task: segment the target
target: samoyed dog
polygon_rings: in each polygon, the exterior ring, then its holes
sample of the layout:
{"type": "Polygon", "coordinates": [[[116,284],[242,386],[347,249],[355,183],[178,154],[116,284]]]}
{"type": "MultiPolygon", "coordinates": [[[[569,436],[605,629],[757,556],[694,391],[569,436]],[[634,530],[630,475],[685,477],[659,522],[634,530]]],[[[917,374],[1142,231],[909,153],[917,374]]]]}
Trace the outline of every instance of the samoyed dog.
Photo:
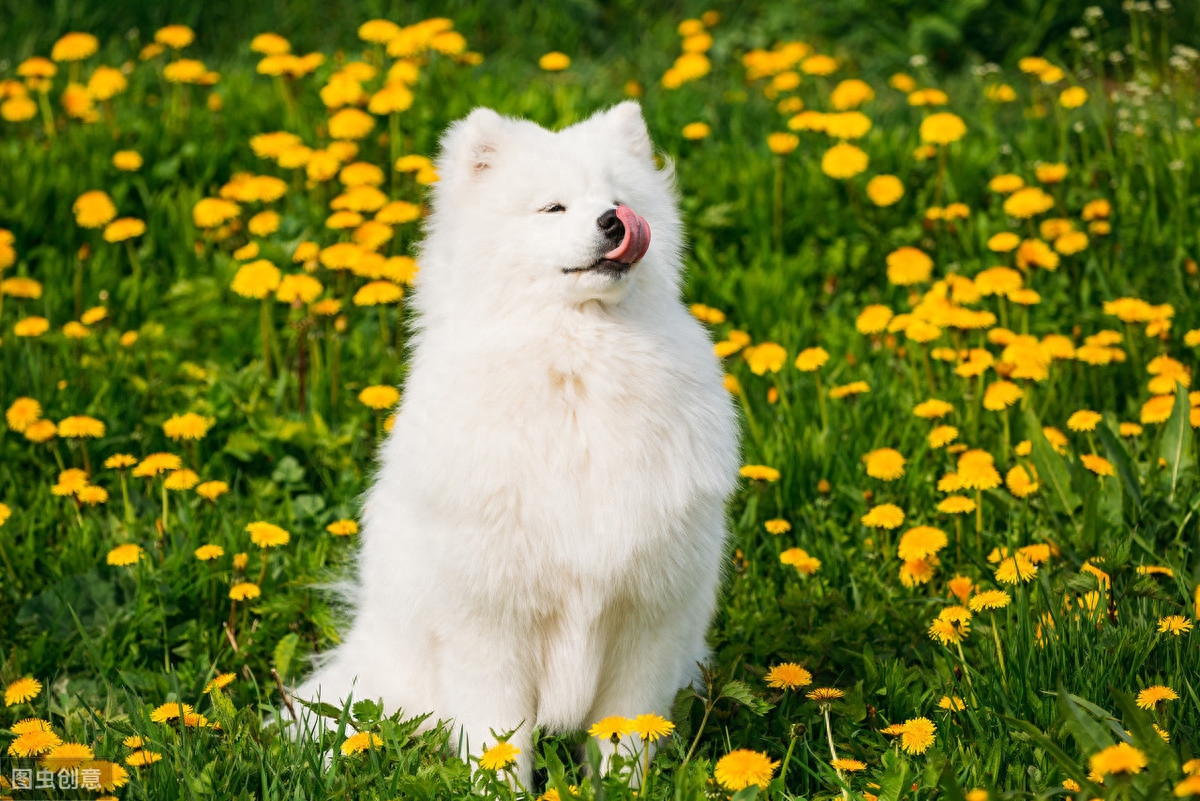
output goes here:
{"type": "Polygon", "coordinates": [[[387,710],[451,721],[463,756],[477,755],[506,731],[521,752],[514,775],[528,784],[532,731],[580,730],[609,715],[668,714],[676,690],[690,683],[707,652],[705,637],[715,609],[726,535],[725,503],[737,480],[739,457],[737,418],[706,332],[680,301],[682,229],[671,169],[658,170],[639,105],[627,101],[557,133],[480,107],[445,132],[420,261],[411,362],[396,423],[380,451],[378,473],[365,501],[351,627],[295,695],[306,700],[382,699],[387,710]]]}

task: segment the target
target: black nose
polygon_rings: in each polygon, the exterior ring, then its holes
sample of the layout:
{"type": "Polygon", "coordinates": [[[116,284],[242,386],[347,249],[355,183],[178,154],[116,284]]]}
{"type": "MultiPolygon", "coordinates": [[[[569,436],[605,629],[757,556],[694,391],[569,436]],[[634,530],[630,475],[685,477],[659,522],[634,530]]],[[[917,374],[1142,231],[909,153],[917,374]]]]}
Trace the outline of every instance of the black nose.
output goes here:
{"type": "Polygon", "coordinates": [[[624,238],[625,233],[625,229],[624,225],[617,215],[614,209],[609,209],[600,216],[597,220],[598,226],[606,238],[615,244],[620,244],[624,238]]]}

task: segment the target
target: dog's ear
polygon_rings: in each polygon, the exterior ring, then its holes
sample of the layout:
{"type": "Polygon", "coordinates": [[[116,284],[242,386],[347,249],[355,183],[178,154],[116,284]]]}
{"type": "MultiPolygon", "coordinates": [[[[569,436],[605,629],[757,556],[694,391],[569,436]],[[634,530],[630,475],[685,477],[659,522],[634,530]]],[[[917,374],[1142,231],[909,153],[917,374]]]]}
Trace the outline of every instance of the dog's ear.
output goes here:
{"type": "Polygon", "coordinates": [[[452,124],[441,139],[442,160],[446,168],[462,172],[472,178],[477,177],[490,169],[494,162],[499,146],[509,122],[492,109],[480,107],[475,109],[466,117],[452,124]]]}
{"type": "Polygon", "coordinates": [[[648,160],[652,157],[652,145],[640,105],[635,101],[625,101],[602,113],[605,121],[619,138],[636,157],[648,160]]]}

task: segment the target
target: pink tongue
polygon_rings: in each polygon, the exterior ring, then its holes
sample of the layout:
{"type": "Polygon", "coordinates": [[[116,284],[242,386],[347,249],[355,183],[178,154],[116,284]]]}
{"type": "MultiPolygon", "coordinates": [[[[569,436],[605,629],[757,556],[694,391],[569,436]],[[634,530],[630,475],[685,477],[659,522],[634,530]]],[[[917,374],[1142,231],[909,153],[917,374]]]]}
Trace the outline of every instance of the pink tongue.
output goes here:
{"type": "Polygon", "coordinates": [[[623,240],[617,247],[603,254],[603,258],[627,264],[633,264],[643,258],[649,246],[651,234],[650,227],[646,220],[638,215],[630,208],[624,205],[618,205],[615,212],[618,218],[623,224],[625,232],[623,240]]]}

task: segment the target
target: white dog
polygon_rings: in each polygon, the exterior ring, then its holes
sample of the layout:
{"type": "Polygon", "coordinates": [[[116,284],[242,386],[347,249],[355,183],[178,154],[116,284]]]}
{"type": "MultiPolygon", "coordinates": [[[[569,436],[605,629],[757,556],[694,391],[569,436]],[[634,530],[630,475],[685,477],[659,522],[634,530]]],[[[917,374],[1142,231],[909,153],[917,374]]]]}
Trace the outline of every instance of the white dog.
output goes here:
{"type": "Polygon", "coordinates": [[[558,133],[479,108],[444,134],[416,296],[415,347],[396,424],[381,450],[379,472],[365,502],[352,627],[296,695],[307,700],[382,699],[386,708],[452,721],[464,750],[477,755],[500,732],[516,729],[518,779],[529,780],[531,732],[583,729],[607,715],[668,714],[675,691],[690,682],[707,652],[705,637],[715,606],[726,534],[724,504],[736,481],[739,458],[736,416],[707,334],[680,301],[682,229],[670,169],[658,171],[639,105],[628,101],[558,133]]]}

